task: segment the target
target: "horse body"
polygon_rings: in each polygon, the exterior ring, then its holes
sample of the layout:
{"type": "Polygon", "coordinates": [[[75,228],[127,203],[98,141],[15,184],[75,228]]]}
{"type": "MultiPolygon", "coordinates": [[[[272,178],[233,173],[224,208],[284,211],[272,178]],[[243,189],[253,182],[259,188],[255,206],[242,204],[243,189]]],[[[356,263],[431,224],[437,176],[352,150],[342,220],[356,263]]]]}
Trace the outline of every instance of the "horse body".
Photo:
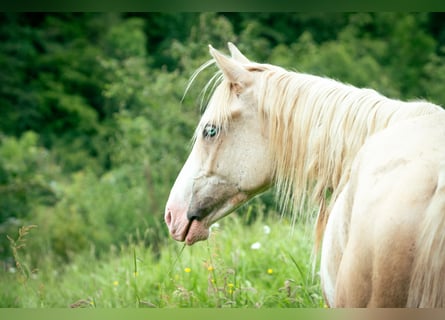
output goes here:
{"type": "Polygon", "coordinates": [[[250,62],[234,45],[228,44],[232,57],[227,57],[210,47],[210,51],[222,74],[212,78],[220,80],[198,125],[192,150],[171,191],[166,207],[165,220],[174,239],[191,244],[207,238],[209,226],[273,184],[277,185],[279,199],[295,212],[300,212],[304,204],[316,204],[320,207],[316,229],[316,248],[322,238],[320,273],[325,297],[329,306],[444,306],[445,293],[442,285],[445,279],[445,235],[442,236],[445,220],[445,170],[442,165],[445,161],[445,113],[441,107],[425,102],[408,103],[386,98],[372,90],[355,88],[333,80],[291,72],[275,66],[250,62]],[[327,204],[326,193],[332,191],[331,202],[327,204]]]}
{"type": "MultiPolygon", "coordinates": [[[[411,284],[418,275],[413,273],[413,265],[423,263],[420,252],[429,249],[418,246],[417,237],[422,230],[432,198],[438,189],[438,179],[443,169],[441,165],[445,160],[445,150],[442,146],[445,136],[445,115],[421,117],[395,125],[376,134],[369,139],[360,150],[352,167],[350,180],[334,205],[330,215],[324,236],[321,263],[321,275],[327,302],[333,306],[357,306],[401,307],[407,306],[409,293],[414,294],[422,286],[411,284]]],[[[423,306],[422,302],[411,299],[408,305],[412,307],[423,306]]],[[[445,212],[441,211],[435,222],[439,224],[441,219],[445,219],[445,212]]],[[[444,274],[442,273],[436,285],[443,287],[444,274]]],[[[443,291],[439,305],[430,304],[424,306],[443,306],[443,291]]],[[[438,263],[444,263],[443,257],[438,263]]],[[[443,237],[441,233],[435,237],[443,237]]]]}

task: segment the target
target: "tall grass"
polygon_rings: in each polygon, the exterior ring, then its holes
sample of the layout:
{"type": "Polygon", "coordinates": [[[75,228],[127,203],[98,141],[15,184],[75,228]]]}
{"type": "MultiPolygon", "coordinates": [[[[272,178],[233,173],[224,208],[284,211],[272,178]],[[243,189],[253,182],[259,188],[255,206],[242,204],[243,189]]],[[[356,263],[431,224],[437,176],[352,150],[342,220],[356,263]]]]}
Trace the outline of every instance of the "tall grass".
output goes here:
{"type": "MultiPolygon", "coordinates": [[[[248,226],[239,216],[232,215],[213,226],[209,240],[188,247],[167,239],[159,255],[155,255],[151,249],[136,242],[126,246],[111,248],[109,253],[98,260],[92,248],[90,253],[78,254],[70,264],[59,265],[48,255],[42,255],[39,269],[35,271],[26,256],[26,244],[19,246],[20,253],[15,256],[16,264],[2,269],[0,276],[1,285],[0,307],[86,307],[90,308],[129,307],[152,307],[161,308],[184,307],[323,307],[317,275],[312,275],[310,266],[311,232],[305,225],[297,225],[292,229],[287,221],[278,217],[260,218],[248,226]],[[34,270],[24,276],[18,266],[24,270],[34,270]]],[[[39,232],[37,227],[26,237],[32,242],[32,232],[39,232]]]]}

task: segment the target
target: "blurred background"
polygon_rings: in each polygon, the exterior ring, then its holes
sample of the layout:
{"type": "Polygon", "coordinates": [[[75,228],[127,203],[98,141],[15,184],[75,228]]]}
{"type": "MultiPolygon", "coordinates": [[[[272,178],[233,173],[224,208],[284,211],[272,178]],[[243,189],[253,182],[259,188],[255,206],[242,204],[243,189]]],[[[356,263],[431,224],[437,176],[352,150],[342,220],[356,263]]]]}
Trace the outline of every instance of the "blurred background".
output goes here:
{"type": "MultiPolygon", "coordinates": [[[[156,253],[161,251],[165,241],[170,241],[163,220],[164,206],[170,189],[189,152],[191,138],[200,115],[200,91],[215,68],[204,72],[184,99],[183,95],[189,78],[198,67],[209,59],[208,44],[227,53],[227,41],[235,43],[251,60],[276,64],[290,69],[334,78],[361,87],[371,87],[392,98],[409,99],[426,99],[445,106],[445,13],[408,14],[404,13],[167,13],[0,13],[0,261],[5,268],[14,264],[11,242],[7,237],[16,238],[19,227],[35,225],[32,240],[26,244],[32,265],[38,267],[40,257],[47,256],[61,264],[69,263],[75,255],[89,250],[98,259],[111,248],[137,240],[156,253]]],[[[273,195],[267,194],[255,200],[265,214],[277,214],[273,195]]],[[[255,219],[256,211],[250,210],[247,222],[255,219]]]]}

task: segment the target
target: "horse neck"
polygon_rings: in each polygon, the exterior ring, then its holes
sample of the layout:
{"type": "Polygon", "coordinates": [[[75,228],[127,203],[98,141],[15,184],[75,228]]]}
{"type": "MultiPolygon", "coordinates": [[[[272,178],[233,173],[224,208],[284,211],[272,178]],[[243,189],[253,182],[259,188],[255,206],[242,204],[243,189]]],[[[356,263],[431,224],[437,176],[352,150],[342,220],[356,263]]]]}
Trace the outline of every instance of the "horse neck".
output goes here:
{"type": "MultiPolygon", "coordinates": [[[[269,133],[270,147],[274,157],[275,177],[282,202],[289,203],[293,206],[311,203],[324,203],[325,195],[329,189],[333,190],[333,200],[349,178],[349,173],[354,157],[369,136],[396,122],[412,117],[437,111],[439,107],[425,102],[410,103],[389,99],[370,89],[360,89],[328,79],[298,73],[273,71],[275,72],[264,73],[258,89],[258,103],[260,111],[267,123],[269,133]]],[[[299,208],[292,208],[293,213],[299,208]]]]}

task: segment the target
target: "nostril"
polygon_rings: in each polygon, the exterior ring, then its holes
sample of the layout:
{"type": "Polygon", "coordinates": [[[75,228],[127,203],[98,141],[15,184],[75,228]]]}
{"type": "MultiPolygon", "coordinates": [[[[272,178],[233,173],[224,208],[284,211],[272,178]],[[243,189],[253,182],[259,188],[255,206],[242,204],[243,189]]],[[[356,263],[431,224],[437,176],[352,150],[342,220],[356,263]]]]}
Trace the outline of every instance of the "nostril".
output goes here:
{"type": "Polygon", "coordinates": [[[165,216],[165,221],[168,227],[169,226],[170,228],[172,218],[171,216],[171,212],[172,211],[168,210],[165,216]]]}

